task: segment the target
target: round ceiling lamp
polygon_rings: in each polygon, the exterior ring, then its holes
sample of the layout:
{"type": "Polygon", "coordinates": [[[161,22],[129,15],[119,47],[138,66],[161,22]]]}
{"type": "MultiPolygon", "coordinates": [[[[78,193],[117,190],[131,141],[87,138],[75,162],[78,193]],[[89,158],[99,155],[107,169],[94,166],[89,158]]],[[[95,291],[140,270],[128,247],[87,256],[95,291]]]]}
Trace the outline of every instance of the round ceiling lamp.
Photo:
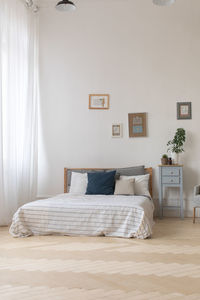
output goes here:
{"type": "Polygon", "coordinates": [[[153,0],[153,2],[155,5],[164,6],[170,5],[175,3],[175,0],[153,0]]]}
{"type": "Polygon", "coordinates": [[[75,5],[72,1],[68,0],[61,0],[63,1],[59,1],[56,6],[56,9],[60,11],[72,11],[76,10],[76,6],[75,5]]]}

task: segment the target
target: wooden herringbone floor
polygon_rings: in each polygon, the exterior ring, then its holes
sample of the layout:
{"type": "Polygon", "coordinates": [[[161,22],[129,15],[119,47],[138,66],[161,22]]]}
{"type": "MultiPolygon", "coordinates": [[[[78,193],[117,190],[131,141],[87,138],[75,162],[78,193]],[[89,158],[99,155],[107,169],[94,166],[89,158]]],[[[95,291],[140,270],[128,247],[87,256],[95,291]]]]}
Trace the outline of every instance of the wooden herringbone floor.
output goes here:
{"type": "Polygon", "coordinates": [[[0,228],[0,300],[27,300],[66,300],[91,300],[110,299],[117,300],[121,299],[148,300],[200,300],[200,221],[193,225],[191,219],[164,219],[156,221],[152,239],[143,240],[107,238],[103,237],[71,237],[55,236],[35,237],[16,239],[11,237],[8,232],[8,228],[0,228]]]}

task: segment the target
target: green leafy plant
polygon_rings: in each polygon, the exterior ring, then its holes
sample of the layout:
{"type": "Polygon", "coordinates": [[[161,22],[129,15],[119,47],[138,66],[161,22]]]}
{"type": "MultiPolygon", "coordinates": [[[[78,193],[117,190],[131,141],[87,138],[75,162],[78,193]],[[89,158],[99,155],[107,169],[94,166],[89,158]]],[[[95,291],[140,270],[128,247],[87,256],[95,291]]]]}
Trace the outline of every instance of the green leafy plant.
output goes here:
{"type": "Polygon", "coordinates": [[[164,155],[162,155],[161,161],[162,165],[167,165],[168,163],[168,157],[165,153],[164,155]]]}
{"type": "Polygon", "coordinates": [[[184,150],[183,146],[186,139],[186,134],[184,129],[182,128],[178,128],[176,131],[174,138],[172,140],[168,141],[167,146],[171,146],[168,148],[168,152],[169,151],[177,153],[181,153],[185,151],[184,150]]]}

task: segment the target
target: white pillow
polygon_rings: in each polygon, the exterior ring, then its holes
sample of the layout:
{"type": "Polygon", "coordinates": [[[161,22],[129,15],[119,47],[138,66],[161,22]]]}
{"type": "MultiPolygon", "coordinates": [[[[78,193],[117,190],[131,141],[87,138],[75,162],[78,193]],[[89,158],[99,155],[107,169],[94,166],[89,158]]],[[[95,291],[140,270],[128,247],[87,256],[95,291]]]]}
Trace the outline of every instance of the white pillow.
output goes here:
{"type": "Polygon", "coordinates": [[[85,194],[86,192],[88,182],[88,178],[87,173],[84,173],[72,172],[71,177],[71,183],[69,193],[72,194],[85,194]]]}
{"type": "Polygon", "coordinates": [[[137,195],[145,195],[150,197],[149,188],[149,174],[145,174],[147,175],[130,176],[120,176],[120,179],[126,180],[131,179],[135,179],[134,186],[136,196],[137,195]]]}
{"type": "Polygon", "coordinates": [[[117,195],[134,195],[134,181],[136,181],[132,178],[127,180],[125,179],[126,180],[121,179],[117,180],[116,179],[115,188],[114,194],[117,195]]]}

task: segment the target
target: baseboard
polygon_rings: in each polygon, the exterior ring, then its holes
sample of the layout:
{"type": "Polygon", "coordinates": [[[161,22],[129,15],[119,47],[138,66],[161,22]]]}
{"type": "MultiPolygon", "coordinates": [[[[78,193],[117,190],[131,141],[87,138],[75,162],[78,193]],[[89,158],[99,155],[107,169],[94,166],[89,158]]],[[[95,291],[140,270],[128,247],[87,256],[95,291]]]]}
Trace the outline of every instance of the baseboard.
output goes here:
{"type": "Polygon", "coordinates": [[[38,195],[36,196],[36,200],[43,199],[45,199],[53,197],[53,195],[49,195],[41,194],[43,195],[38,195]]]}

